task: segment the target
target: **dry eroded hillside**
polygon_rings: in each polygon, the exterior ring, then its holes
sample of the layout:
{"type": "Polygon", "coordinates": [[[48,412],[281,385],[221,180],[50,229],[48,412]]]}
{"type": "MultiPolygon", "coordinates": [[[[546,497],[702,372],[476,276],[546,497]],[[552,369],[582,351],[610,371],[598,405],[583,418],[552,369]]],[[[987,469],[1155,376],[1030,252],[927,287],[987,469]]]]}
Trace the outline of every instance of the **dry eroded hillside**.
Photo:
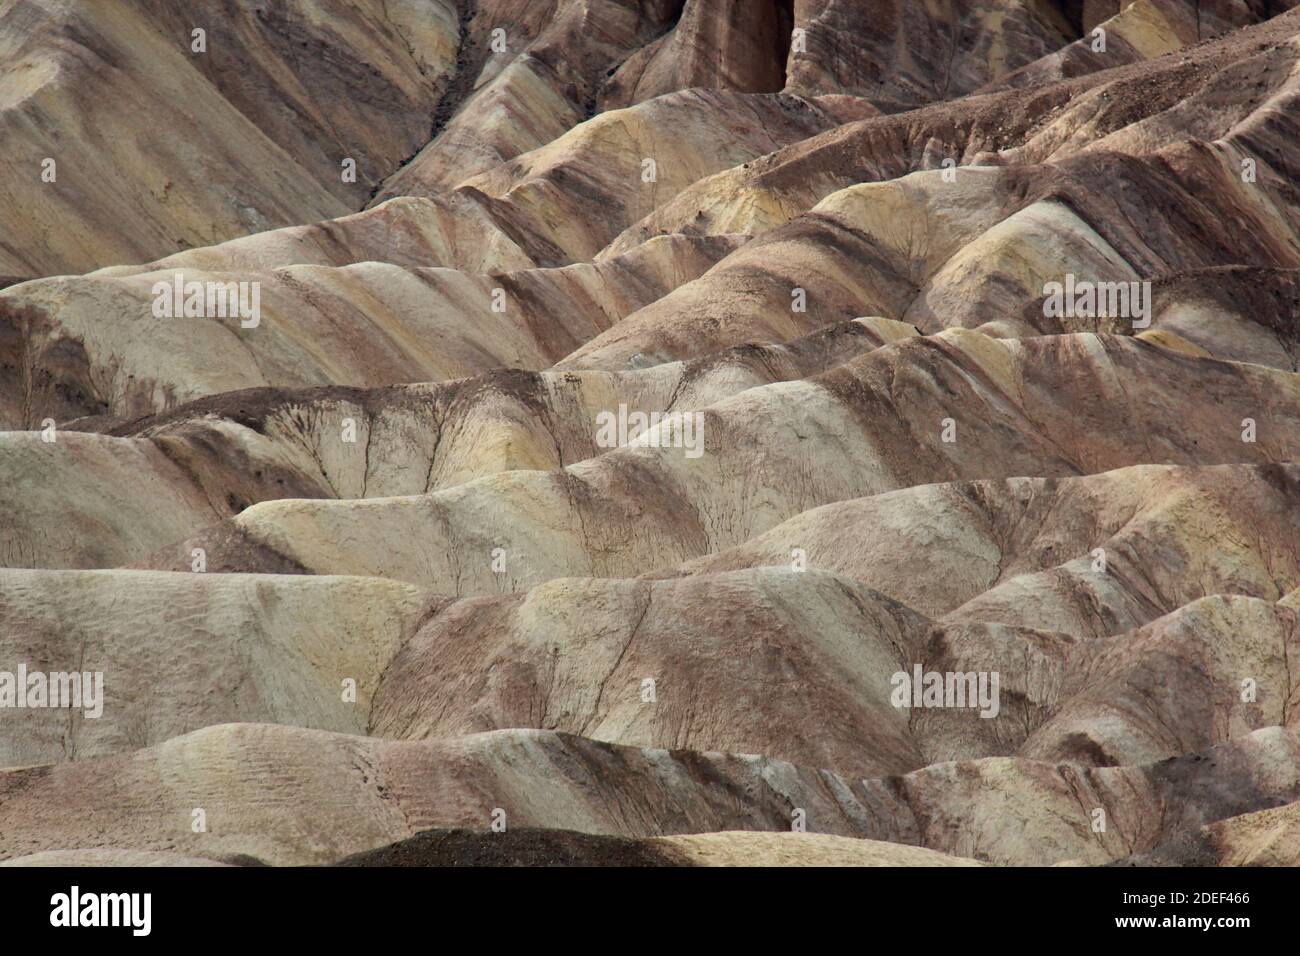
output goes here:
{"type": "Polygon", "coordinates": [[[0,864],[288,864],[973,865],[1300,864],[1300,10],[1285,0],[961,0],[943,4],[836,0],[0,0],[0,864]]]}

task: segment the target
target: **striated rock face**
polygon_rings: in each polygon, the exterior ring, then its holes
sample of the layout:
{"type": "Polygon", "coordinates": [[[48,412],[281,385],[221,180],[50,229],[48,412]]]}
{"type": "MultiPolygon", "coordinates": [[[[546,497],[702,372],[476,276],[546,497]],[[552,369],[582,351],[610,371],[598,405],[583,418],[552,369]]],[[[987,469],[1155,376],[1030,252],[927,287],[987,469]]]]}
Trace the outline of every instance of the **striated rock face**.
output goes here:
{"type": "Polygon", "coordinates": [[[51,414],[62,420],[92,415],[131,417],[169,410],[178,401],[259,386],[373,385],[454,379],[499,367],[543,369],[638,308],[663,296],[686,276],[698,276],[738,243],[729,239],[674,237],[641,247],[629,257],[556,269],[487,274],[368,261],[336,267],[306,265],[251,271],[181,268],[36,281],[16,288],[1,307],[7,343],[5,418],[9,427],[25,427],[51,414]],[[156,328],[153,304],[180,284],[224,286],[239,281],[258,284],[258,323],[235,316],[226,323],[180,318],[156,328]],[[106,330],[100,322],[105,310],[122,316],[126,324],[106,330]],[[265,324],[262,335],[246,335],[265,324]]]}
{"type": "Polygon", "coordinates": [[[428,115],[449,85],[457,53],[454,6],[445,0],[372,0],[246,4],[157,0],[136,3],[17,0],[0,11],[0,126],[6,166],[4,241],[0,242],[0,273],[26,277],[83,271],[100,266],[138,261],[275,227],[345,214],[365,201],[371,187],[389,174],[428,138],[428,115]],[[344,181],[342,162],[355,159],[356,181],[344,181]],[[43,180],[45,159],[54,160],[54,181],[43,180]]]}
{"type": "Polygon", "coordinates": [[[886,866],[1075,865],[1297,865],[1300,855],[1300,9],[1287,0],[1006,0],[938,3],[855,0],[321,0],[266,4],[15,0],[0,5],[0,722],[0,864],[7,866],[383,865],[886,866]]]}
{"type": "Polygon", "coordinates": [[[5,633],[4,659],[37,660],[83,655],[104,672],[109,690],[98,717],[73,716],[40,708],[19,710],[3,724],[0,763],[9,766],[78,759],[146,746],[184,732],[190,727],[239,720],[269,720],[355,733],[365,729],[371,693],[390,656],[414,630],[426,608],[425,596],[412,587],[378,580],[279,575],[175,575],[127,571],[58,572],[5,570],[1,574],[5,617],[25,622],[21,633],[5,633]],[[354,704],[333,691],[343,672],[357,677],[360,690],[354,704]],[[118,599],[124,588],[133,596],[129,607],[118,599]]]}
{"type": "Polygon", "coordinates": [[[789,86],[800,91],[864,96],[885,112],[903,112],[932,102],[957,98],[1049,55],[1078,37],[1079,26],[1057,8],[1063,4],[1027,0],[958,0],[952,3],[911,3],[901,0],[865,4],[851,0],[798,0],[794,4],[797,26],[805,30],[803,50],[792,49],[788,63],[789,86]]]}
{"type": "Polygon", "coordinates": [[[727,89],[748,93],[777,92],[785,86],[785,64],[794,25],[792,0],[761,0],[755,4],[739,0],[689,0],[671,31],[626,59],[602,86],[602,106],[607,109],[642,102],[680,89],[693,88],[727,89]]]}
{"type": "Polygon", "coordinates": [[[630,748],[547,731],[505,731],[425,742],[399,742],[260,724],[226,724],[198,731],[128,755],[0,772],[0,850],[7,858],[29,856],[51,846],[90,847],[109,842],[120,851],[170,850],[225,862],[240,857],[275,864],[326,863],[436,828],[481,828],[497,809],[516,825],[636,838],[729,830],[788,830],[792,809],[803,809],[810,826],[820,833],[905,844],[998,863],[1111,862],[1158,846],[1180,833],[1300,799],[1300,741],[1280,727],[1256,732],[1209,752],[1159,764],[1098,769],[1010,758],[944,763],[902,777],[854,779],[763,757],[630,748]],[[202,806],[213,824],[205,834],[191,831],[190,808],[202,806]],[[1090,809],[1103,808],[1112,824],[1103,835],[1092,832],[1090,809]]]}

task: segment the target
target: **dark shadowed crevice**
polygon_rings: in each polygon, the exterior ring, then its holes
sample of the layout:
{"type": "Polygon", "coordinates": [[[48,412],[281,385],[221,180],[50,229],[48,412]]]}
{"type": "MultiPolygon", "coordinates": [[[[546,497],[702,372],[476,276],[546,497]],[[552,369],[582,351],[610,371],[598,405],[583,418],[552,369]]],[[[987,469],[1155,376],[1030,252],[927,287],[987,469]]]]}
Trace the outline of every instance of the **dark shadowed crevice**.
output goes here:
{"type": "Polygon", "coordinates": [[[478,76],[482,69],[486,54],[470,33],[470,25],[477,12],[478,0],[456,0],[459,36],[455,68],[450,81],[434,110],[428,140],[397,165],[387,176],[377,182],[370,191],[367,207],[373,202],[387,183],[426,149],[441,133],[451,119],[472,93],[478,76]]]}
{"type": "Polygon", "coordinates": [[[1069,25],[1074,39],[1083,35],[1085,23],[1084,14],[1085,0],[1059,0],[1054,6],[1069,25]]]}
{"type": "Polygon", "coordinates": [[[779,65],[781,73],[781,83],[778,91],[785,88],[788,82],[788,64],[793,32],[795,26],[794,5],[794,0],[774,0],[776,7],[776,61],[779,65]]]}

